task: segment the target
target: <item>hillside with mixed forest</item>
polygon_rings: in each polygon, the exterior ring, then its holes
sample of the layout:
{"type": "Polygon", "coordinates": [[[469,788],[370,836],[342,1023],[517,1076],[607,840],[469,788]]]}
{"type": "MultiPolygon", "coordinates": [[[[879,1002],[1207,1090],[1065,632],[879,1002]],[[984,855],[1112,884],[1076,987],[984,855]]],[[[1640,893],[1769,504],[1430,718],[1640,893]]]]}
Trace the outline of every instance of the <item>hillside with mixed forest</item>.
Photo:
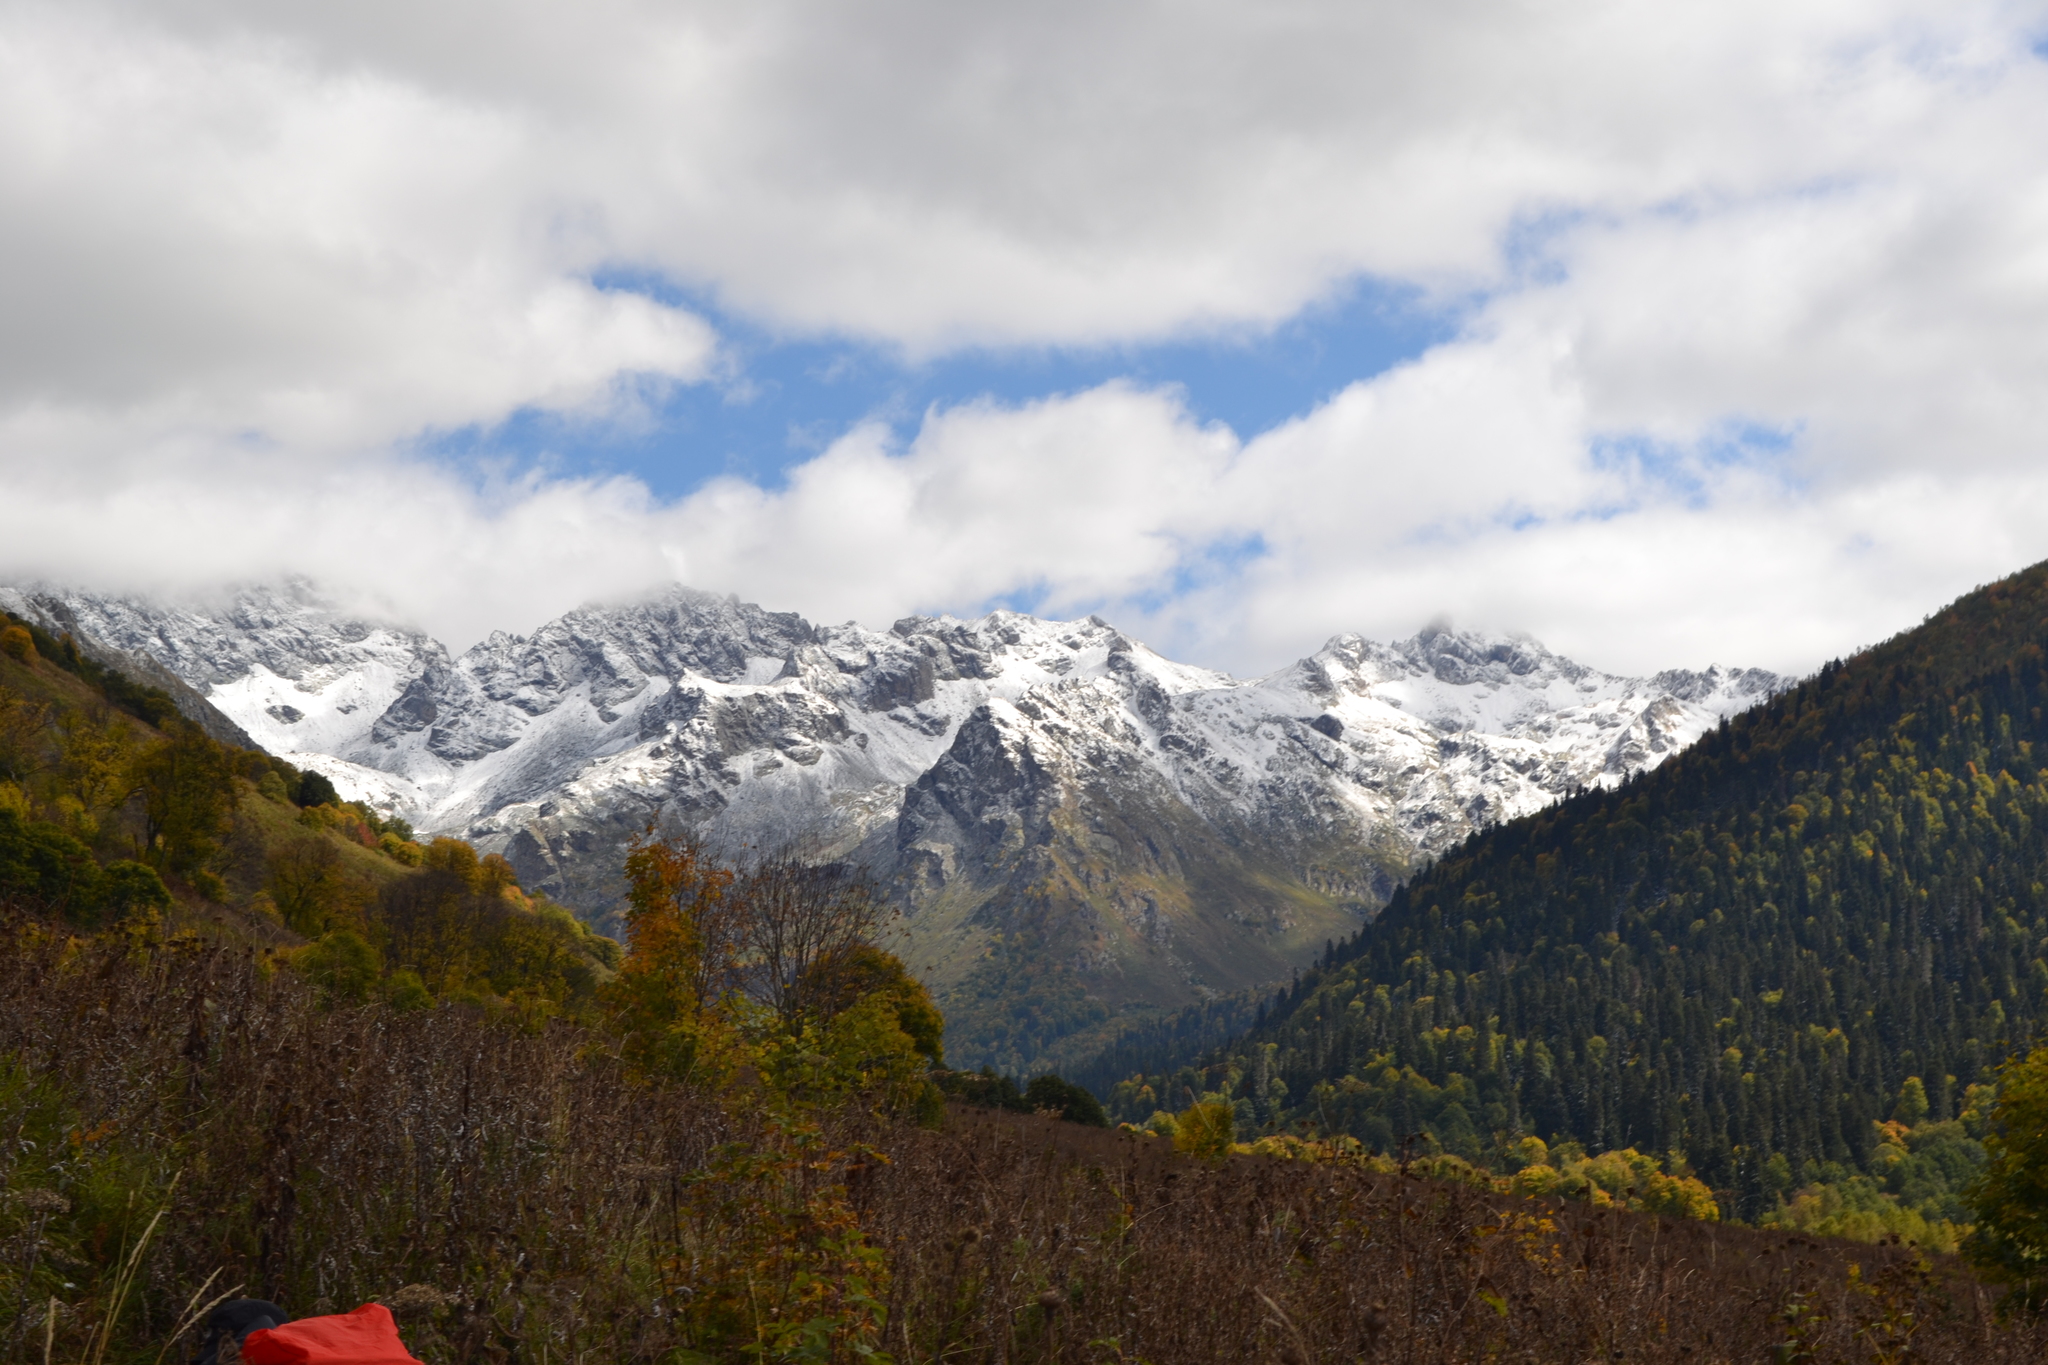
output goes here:
{"type": "Polygon", "coordinates": [[[118,931],[135,937],[203,931],[289,958],[331,992],[358,999],[376,993],[410,1008],[461,1000],[538,1017],[588,1012],[620,949],[541,896],[525,893],[509,863],[452,838],[417,840],[407,823],[340,798],[328,780],[261,751],[224,742],[181,713],[177,697],[114,669],[23,619],[0,620],[0,907],[41,915],[79,933],[118,931]]]}
{"type": "Polygon", "coordinates": [[[1861,1207],[1889,1227],[1963,1217],[1956,1194],[1978,1161],[1994,1068],[2041,1027],[2048,969],[2048,566],[2038,566],[1969,595],[1917,627],[1734,718],[1655,771],[1478,833],[1403,886],[1380,915],[1279,996],[1244,1037],[1195,1064],[1124,1077],[1110,1096],[1112,1110],[1135,1121],[1203,1094],[1230,1102],[1246,1129],[1306,1124],[1390,1150],[1441,1150],[1506,1171],[1557,1166],[1545,1151],[1637,1149],[1704,1178],[1733,1216],[1842,1221],[1861,1207]]]}

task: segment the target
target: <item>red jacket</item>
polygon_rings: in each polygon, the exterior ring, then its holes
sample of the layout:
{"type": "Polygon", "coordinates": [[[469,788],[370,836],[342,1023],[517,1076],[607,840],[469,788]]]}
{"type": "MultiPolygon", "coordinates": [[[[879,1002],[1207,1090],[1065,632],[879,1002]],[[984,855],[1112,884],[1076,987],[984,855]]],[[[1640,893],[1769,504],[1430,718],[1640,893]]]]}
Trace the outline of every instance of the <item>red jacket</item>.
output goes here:
{"type": "Polygon", "coordinates": [[[241,1343],[241,1360],[247,1365],[422,1365],[405,1348],[390,1310],[378,1303],[367,1303],[346,1314],[309,1317],[282,1326],[253,1331],[241,1343]]]}

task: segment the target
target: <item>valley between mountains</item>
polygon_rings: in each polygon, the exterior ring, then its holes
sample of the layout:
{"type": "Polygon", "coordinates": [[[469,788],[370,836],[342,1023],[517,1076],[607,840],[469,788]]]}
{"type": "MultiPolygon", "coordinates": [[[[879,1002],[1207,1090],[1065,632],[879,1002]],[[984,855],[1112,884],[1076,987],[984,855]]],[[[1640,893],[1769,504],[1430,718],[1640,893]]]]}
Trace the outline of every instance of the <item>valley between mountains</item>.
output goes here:
{"type": "Polygon", "coordinates": [[[584,607],[523,636],[498,632],[457,655],[421,632],[339,611],[302,582],[205,602],[157,602],[42,587],[0,590],[0,605],[172,690],[195,718],[329,777],[346,796],[509,859],[522,878],[602,926],[616,926],[623,847],[649,824],[694,826],[725,847],[789,848],[870,867],[901,907],[891,940],[944,1008],[951,1061],[1019,1070],[1069,1063],[1096,1050],[1124,1024],[1202,1000],[1282,983],[1380,909],[1403,880],[1477,830],[1652,768],[1787,684],[1764,670],[1667,671],[1645,679],[1609,675],[1553,654],[1534,641],[1431,629],[1394,644],[1340,634],[1309,658],[1249,681],[1171,661],[1096,618],[1061,623],[1003,611],[973,621],[911,616],[885,630],[831,625],[679,587],[634,603],[584,607]]]}

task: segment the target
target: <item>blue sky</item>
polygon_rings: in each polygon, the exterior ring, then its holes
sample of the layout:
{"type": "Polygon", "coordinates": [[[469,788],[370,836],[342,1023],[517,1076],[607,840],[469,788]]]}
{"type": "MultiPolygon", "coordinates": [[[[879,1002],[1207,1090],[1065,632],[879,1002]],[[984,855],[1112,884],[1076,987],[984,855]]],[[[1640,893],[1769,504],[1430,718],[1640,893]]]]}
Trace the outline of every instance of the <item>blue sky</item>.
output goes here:
{"type": "Polygon", "coordinates": [[[566,475],[632,475],[661,498],[679,498],[720,474],[775,486],[787,468],[808,460],[862,421],[878,420],[899,431],[915,427],[925,410],[985,399],[1018,404],[1123,380],[1145,387],[1177,385],[1192,416],[1250,437],[1313,409],[1348,384],[1377,375],[1453,336],[1470,302],[1431,302],[1415,287],[1364,279],[1349,282],[1278,326],[1197,332],[1182,340],[1088,346],[977,347],[914,363],[900,347],[851,339],[807,339],[777,334],[646,276],[611,274],[597,279],[603,288],[634,292],[708,319],[721,337],[720,372],[704,382],[650,386],[644,421],[590,420],[529,407],[490,427],[476,425],[423,438],[422,449],[455,468],[541,463],[566,475]]]}

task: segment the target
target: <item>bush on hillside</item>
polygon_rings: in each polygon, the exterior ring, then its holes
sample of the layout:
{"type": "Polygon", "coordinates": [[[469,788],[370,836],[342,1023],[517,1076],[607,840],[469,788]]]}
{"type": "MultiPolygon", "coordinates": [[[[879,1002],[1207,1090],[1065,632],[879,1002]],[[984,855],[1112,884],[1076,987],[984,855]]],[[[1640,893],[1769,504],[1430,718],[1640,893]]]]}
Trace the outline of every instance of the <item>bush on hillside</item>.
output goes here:
{"type": "Polygon", "coordinates": [[[341,805],[341,799],[331,780],[314,770],[308,769],[302,772],[294,797],[296,804],[302,807],[341,805]]]}
{"type": "Polygon", "coordinates": [[[1049,1114],[1071,1122],[1097,1127],[1108,1127],[1108,1119],[1099,1101],[1087,1090],[1051,1072],[1034,1078],[1023,1091],[1024,1106],[1035,1112],[1049,1114]]]}
{"type": "Polygon", "coordinates": [[[2016,1301],[2036,1310],[2048,1305],[2048,1044],[2011,1059],[2000,1072],[1997,1098],[1984,1144],[1988,1161],[1968,1196],[1977,1222],[1965,1246],[1969,1259],[1993,1277],[2013,1287],[2016,1301]]]}

